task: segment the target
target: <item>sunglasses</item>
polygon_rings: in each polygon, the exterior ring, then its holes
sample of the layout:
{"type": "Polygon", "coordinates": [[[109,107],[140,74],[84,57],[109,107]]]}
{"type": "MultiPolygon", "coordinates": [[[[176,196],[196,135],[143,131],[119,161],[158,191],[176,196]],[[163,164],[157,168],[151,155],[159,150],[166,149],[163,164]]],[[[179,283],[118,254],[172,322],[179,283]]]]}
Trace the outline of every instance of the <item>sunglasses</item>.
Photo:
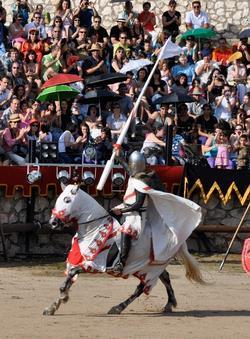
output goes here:
{"type": "Polygon", "coordinates": [[[79,33],[87,33],[87,31],[79,31],[79,33]]]}
{"type": "Polygon", "coordinates": [[[194,5],[193,8],[200,8],[200,6],[198,5],[194,5]]]}
{"type": "Polygon", "coordinates": [[[97,23],[101,23],[101,21],[97,20],[93,22],[97,23]]]}
{"type": "Polygon", "coordinates": [[[41,19],[40,15],[38,18],[37,16],[33,18],[37,19],[41,19]]]}
{"type": "Polygon", "coordinates": [[[127,39],[127,37],[120,37],[120,39],[127,39]]]}
{"type": "Polygon", "coordinates": [[[38,33],[37,32],[34,32],[30,33],[30,35],[38,35],[38,33]]]}
{"type": "Polygon", "coordinates": [[[32,127],[38,127],[38,125],[37,124],[33,124],[33,125],[30,126],[32,127]]]}

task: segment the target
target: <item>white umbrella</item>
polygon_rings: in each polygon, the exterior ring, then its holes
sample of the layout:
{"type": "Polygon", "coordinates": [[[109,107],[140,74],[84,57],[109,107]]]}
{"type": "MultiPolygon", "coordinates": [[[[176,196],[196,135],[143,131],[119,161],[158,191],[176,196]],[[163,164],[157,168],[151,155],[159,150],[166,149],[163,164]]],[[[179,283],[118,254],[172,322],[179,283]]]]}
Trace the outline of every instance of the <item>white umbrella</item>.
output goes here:
{"type": "Polygon", "coordinates": [[[137,59],[135,60],[131,60],[123,66],[121,70],[120,71],[121,73],[125,73],[129,71],[139,70],[139,69],[151,64],[154,64],[148,59],[137,59]]]}

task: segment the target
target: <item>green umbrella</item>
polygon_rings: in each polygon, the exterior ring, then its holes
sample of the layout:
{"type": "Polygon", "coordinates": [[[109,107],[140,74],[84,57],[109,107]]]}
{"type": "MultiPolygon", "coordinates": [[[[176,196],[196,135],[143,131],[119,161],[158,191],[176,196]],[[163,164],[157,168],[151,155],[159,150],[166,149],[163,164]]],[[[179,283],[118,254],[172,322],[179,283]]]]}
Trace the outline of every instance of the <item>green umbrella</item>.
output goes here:
{"type": "Polygon", "coordinates": [[[42,101],[40,102],[53,101],[59,101],[63,100],[72,99],[76,97],[80,92],[77,90],[66,85],[57,85],[55,86],[49,87],[45,89],[38,95],[37,100],[42,101]]]}
{"type": "Polygon", "coordinates": [[[183,35],[182,33],[182,39],[185,39],[190,36],[194,36],[195,38],[202,39],[206,39],[211,38],[215,36],[216,36],[216,32],[209,28],[196,28],[198,29],[194,29],[186,31],[183,35]]]}

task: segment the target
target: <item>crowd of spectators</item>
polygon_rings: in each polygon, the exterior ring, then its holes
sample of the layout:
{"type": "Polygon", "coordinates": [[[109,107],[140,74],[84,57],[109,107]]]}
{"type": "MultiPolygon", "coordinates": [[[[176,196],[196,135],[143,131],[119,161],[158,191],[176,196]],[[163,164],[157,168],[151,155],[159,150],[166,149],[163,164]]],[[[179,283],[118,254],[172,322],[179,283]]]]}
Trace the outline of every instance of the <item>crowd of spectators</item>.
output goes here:
{"type": "Polygon", "coordinates": [[[247,38],[230,43],[223,37],[215,39],[197,39],[192,34],[182,40],[180,28],[184,23],[186,30],[201,28],[211,28],[208,15],[202,10],[200,1],[192,1],[192,8],[182,17],[175,0],[170,0],[163,15],[157,18],[151,8],[151,2],[144,2],[140,13],[134,12],[132,1],[126,1],[122,12],[117,14],[117,21],[108,32],[102,24],[102,17],[93,4],[87,0],[80,0],[79,5],[74,9],[70,0],[60,0],[56,7],[54,17],[46,11],[46,5],[40,4],[34,8],[25,0],[16,0],[12,7],[12,23],[6,24],[6,11],[0,1],[0,165],[27,164],[30,140],[37,144],[49,142],[58,142],[59,163],[93,163],[104,164],[112,153],[112,144],[115,143],[146,81],[152,65],[127,72],[127,81],[107,86],[105,90],[114,91],[120,95],[119,100],[112,102],[105,100],[95,104],[86,105],[83,100],[84,94],[93,88],[83,85],[82,93],[73,100],[67,100],[51,102],[39,102],[37,98],[45,81],[60,73],[79,74],[85,81],[91,77],[111,73],[118,73],[125,64],[134,59],[148,59],[154,62],[161,48],[169,36],[183,48],[179,57],[161,60],[142,99],[136,116],[133,120],[127,137],[124,141],[124,152],[129,151],[129,144],[138,141],[138,135],[143,132],[142,149],[149,164],[165,164],[164,150],[166,146],[166,131],[168,126],[173,126],[172,160],[174,164],[183,164],[185,160],[185,150],[182,145],[199,145],[203,155],[211,167],[230,169],[249,169],[250,99],[250,45],[247,38]],[[175,104],[156,104],[156,99],[175,93],[181,96],[190,95],[194,102],[175,104]],[[234,54],[236,58],[229,59],[234,54]]]}

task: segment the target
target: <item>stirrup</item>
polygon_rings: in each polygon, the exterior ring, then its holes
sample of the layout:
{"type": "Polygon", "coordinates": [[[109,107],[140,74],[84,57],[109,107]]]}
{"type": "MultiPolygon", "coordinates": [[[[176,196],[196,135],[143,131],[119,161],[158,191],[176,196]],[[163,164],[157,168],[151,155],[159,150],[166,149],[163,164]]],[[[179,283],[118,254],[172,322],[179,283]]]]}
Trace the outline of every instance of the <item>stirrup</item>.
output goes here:
{"type": "Polygon", "coordinates": [[[113,273],[117,274],[121,274],[123,271],[124,267],[122,263],[123,262],[117,262],[112,270],[113,273]]]}

